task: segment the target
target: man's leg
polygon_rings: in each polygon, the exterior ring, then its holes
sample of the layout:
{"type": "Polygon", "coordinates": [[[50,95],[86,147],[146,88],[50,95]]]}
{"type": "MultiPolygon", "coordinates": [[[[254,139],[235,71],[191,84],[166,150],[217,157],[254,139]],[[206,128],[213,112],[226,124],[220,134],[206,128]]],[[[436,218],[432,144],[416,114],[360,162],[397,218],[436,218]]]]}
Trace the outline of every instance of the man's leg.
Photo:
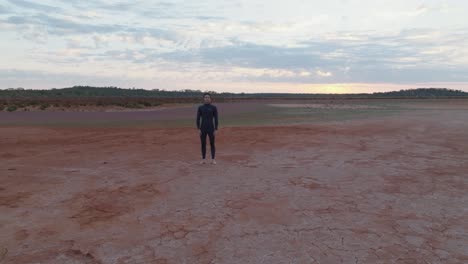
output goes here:
{"type": "Polygon", "coordinates": [[[206,156],[206,139],[207,133],[204,131],[202,131],[200,137],[201,141],[201,145],[202,159],[204,160],[206,156]]]}
{"type": "Polygon", "coordinates": [[[215,156],[215,136],[213,131],[212,131],[208,133],[209,137],[211,152],[211,156],[214,164],[215,156]]]}

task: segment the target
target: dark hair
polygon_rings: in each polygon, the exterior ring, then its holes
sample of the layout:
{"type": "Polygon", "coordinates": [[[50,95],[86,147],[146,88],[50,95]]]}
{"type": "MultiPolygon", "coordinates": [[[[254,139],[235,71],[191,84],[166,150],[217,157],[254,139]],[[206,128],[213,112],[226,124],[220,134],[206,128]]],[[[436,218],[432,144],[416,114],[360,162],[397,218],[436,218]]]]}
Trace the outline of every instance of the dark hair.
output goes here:
{"type": "Polygon", "coordinates": [[[205,93],[204,92],[203,97],[207,95],[210,96],[211,99],[211,94],[209,93],[205,93]]]}

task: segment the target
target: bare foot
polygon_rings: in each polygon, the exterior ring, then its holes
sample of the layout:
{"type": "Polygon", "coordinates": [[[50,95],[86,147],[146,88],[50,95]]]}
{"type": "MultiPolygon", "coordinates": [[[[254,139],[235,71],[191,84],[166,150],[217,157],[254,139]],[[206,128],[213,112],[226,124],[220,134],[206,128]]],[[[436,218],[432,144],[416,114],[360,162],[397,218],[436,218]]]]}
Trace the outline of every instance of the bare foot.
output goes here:
{"type": "Polygon", "coordinates": [[[200,164],[205,164],[205,162],[206,164],[205,159],[202,159],[200,162],[200,164]]]}
{"type": "Polygon", "coordinates": [[[213,159],[211,163],[214,165],[216,164],[216,161],[213,159]]]}

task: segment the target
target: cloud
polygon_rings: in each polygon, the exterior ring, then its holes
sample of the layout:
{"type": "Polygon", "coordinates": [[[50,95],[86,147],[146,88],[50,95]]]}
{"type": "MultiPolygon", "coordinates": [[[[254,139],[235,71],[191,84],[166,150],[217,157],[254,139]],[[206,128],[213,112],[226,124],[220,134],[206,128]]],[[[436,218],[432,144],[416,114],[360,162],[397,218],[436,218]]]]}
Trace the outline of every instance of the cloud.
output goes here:
{"type": "Polygon", "coordinates": [[[216,21],[225,20],[225,18],[224,17],[216,16],[197,16],[194,18],[201,20],[207,20],[216,21]]]}
{"type": "Polygon", "coordinates": [[[315,72],[317,73],[316,74],[321,77],[331,77],[333,74],[330,72],[326,72],[319,70],[315,72]]]}
{"type": "Polygon", "coordinates": [[[131,9],[137,5],[133,2],[123,2],[111,3],[103,2],[97,5],[95,5],[99,8],[107,10],[120,11],[127,11],[131,9]]]}
{"type": "Polygon", "coordinates": [[[0,14],[6,14],[10,12],[10,9],[4,6],[0,5],[0,14]]]}
{"type": "Polygon", "coordinates": [[[98,25],[78,22],[67,19],[58,18],[43,14],[37,14],[39,15],[27,16],[11,16],[7,18],[4,22],[11,24],[18,25],[40,25],[45,27],[50,34],[60,35],[67,34],[79,34],[102,33],[108,33],[122,31],[125,29],[121,26],[112,24],[113,25],[103,25],[105,24],[98,25]]]}
{"type": "Polygon", "coordinates": [[[175,42],[182,38],[179,34],[174,31],[156,28],[144,27],[134,27],[125,25],[113,24],[91,24],[75,19],[71,19],[59,18],[43,14],[37,14],[39,15],[23,16],[11,16],[0,21],[13,26],[22,27],[21,33],[28,35],[27,37],[33,35],[37,35],[42,32],[42,35],[49,34],[58,36],[71,35],[75,35],[79,34],[84,35],[90,35],[95,34],[94,39],[96,47],[102,46],[106,39],[109,39],[111,34],[117,34],[121,35],[113,40],[124,41],[133,41],[134,43],[143,42],[145,38],[164,39],[170,41],[175,42]],[[29,32],[31,28],[33,32],[29,32]]]}
{"type": "Polygon", "coordinates": [[[84,72],[91,68],[100,69],[116,76],[123,74],[181,82],[190,80],[267,83],[289,83],[400,82],[449,81],[466,81],[468,62],[468,48],[463,44],[468,42],[468,33],[462,7],[467,5],[461,2],[456,6],[448,1],[395,1],[382,8],[374,1],[364,0],[359,7],[352,5],[350,1],[332,0],[326,4],[295,0],[286,3],[272,2],[268,4],[240,1],[231,1],[228,8],[214,0],[192,1],[177,0],[164,2],[141,0],[100,0],[86,1],[76,0],[62,1],[4,0],[0,6],[0,30],[2,34],[2,46],[13,54],[1,64],[0,68],[9,68],[12,57],[23,58],[14,65],[40,69],[46,68],[58,75],[63,68],[84,72]],[[336,11],[338,4],[345,6],[346,12],[336,11]]]}
{"type": "Polygon", "coordinates": [[[58,7],[48,5],[36,3],[30,1],[22,0],[6,0],[10,3],[16,6],[24,9],[28,9],[37,11],[48,12],[61,12],[64,10],[58,7]]]}
{"type": "MultiPolygon", "coordinates": [[[[111,49],[100,52],[88,52],[81,50],[78,54],[76,48],[84,48],[76,44],[69,43],[70,51],[57,54],[53,58],[67,62],[76,62],[76,53],[84,61],[117,61],[139,65],[153,65],[153,67],[169,67],[185,71],[202,67],[213,69],[218,72],[226,71],[225,77],[237,80],[263,81],[312,82],[355,82],[378,81],[399,82],[448,81],[465,81],[468,75],[463,74],[468,67],[468,49],[455,48],[458,43],[468,39],[468,32],[459,31],[458,36],[442,34],[428,30],[412,30],[379,36],[371,32],[359,32],[333,35],[302,42],[296,46],[291,47],[255,44],[233,40],[220,46],[203,45],[195,49],[184,49],[183,45],[175,45],[175,42],[168,41],[164,43],[155,39],[148,40],[151,45],[121,49],[111,49]]],[[[100,38],[98,42],[107,43],[135,41],[146,41],[142,39],[133,39],[133,35],[94,35],[95,39],[100,38]]]]}
{"type": "MultiPolygon", "coordinates": [[[[298,48],[277,47],[268,45],[259,45],[252,43],[235,43],[237,44],[227,46],[207,48],[202,48],[198,50],[183,52],[177,51],[161,55],[162,58],[181,62],[188,61],[188,62],[199,61],[206,64],[235,66],[257,68],[271,68],[288,69],[316,67],[320,60],[319,50],[315,50],[310,47],[298,48]]],[[[329,63],[323,60],[322,63],[329,63]]]]}
{"type": "Polygon", "coordinates": [[[410,12],[409,15],[412,16],[417,16],[424,13],[428,11],[430,9],[425,5],[423,4],[417,8],[414,12],[410,12]]]}
{"type": "MultiPolygon", "coordinates": [[[[419,48],[408,40],[404,40],[408,33],[404,33],[393,36],[380,37],[366,36],[368,37],[355,36],[355,41],[347,40],[343,41],[342,38],[315,39],[310,41],[301,42],[299,47],[290,47],[267,45],[261,45],[253,43],[239,42],[233,42],[229,45],[219,47],[205,48],[203,47],[198,50],[184,52],[176,51],[160,55],[165,59],[183,62],[190,62],[197,61],[208,64],[229,65],[258,68],[272,68],[293,69],[302,68],[333,67],[342,66],[346,64],[358,64],[363,67],[373,67],[377,65],[395,64],[397,62],[404,64],[405,62],[396,60],[402,58],[428,58],[417,49],[419,48]]],[[[426,43],[426,46],[437,46],[437,44],[426,43]]],[[[407,62],[412,63],[416,61],[410,59],[407,62]]]]}

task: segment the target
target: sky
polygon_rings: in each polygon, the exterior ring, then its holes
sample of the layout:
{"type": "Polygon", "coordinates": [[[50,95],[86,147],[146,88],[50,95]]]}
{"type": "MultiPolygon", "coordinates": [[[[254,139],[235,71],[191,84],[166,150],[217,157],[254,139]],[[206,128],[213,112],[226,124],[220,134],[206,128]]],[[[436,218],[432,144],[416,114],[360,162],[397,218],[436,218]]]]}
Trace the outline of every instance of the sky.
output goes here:
{"type": "Polygon", "coordinates": [[[468,1],[454,0],[295,0],[282,1],[230,0],[185,0],[163,1],[135,0],[110,1],[106,0],[40,0],[0,0],[0,88],[21,87],[32,89],[60,88],[78,85],[130,87],[149,89],[178,90],[188,89],[223,92],[347,93],[376,92],[425,87],[447,88],[468,91],[468,1]]]}

